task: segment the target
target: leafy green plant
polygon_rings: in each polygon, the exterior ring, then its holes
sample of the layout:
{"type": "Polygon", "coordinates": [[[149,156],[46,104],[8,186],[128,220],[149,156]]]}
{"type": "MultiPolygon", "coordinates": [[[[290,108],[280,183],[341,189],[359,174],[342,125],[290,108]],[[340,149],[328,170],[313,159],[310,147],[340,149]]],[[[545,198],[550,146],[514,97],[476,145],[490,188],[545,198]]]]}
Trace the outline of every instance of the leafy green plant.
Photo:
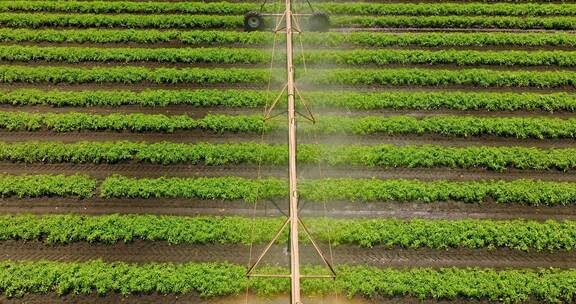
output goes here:
{"type": "MultiPolygon", "coordinates": [[[[570,205],[576,203],[576,183],[549,182],[536,180],[524,180],[504,181],[498,180],[457,182],[440,180],[429,182],[414,180],[393,179],[385,180],[339,178],[341,179],[299,180],[300,198],[307,201],[321,202],[326,201],[383,202],[392,201],[429,203],[452,200],[474,203],[492,200],[502,204],[522,204],[531,206],[548,205],[570,205]]],[[[122,198],[188,198],[220,200],[243,200],[249,202],[261,200],[284,198],[288,192],[288,185],[286,180],[270,178],[253,180],[236,177],[198,178],[167,178],[139,179],[115,175],[105,179],[100,186],[100,196],[107,198],[113,197],[122,198]]]]}
{"type": "MultiPolygon", "coordinates": [[[[496,93],[453,91],[405,92],[379,92],[327,91],[309,91],[303,93],[308,102],[316,108],[336,108],[360,110],[401,109],[433,110],[438,109],[506,111],[535,110],[554,112],[561,111],[567,111],[572,112],[576,110],[576,95],[562,92],[558,93],[496,93]]],[[[80,107],[137,105],[148,107],[161,107],[171,105],[186,105],[198,107],[210,107],[217,106],[250,108],[263,107],[269,97],[266,91],[239,89],[158,90],[146,90],[138,92],[126,90],[106,90],[74,91],[23,89],[16,89],[8,91],[0,90],[0,104],[4,104],[17,106],[24,105],[71,106],[80,107]]]]}
{"type": "MultiPolygon", "coordinates": [[[[286,145],[247,143],[217,144],[200,143],[190,144],[163,142],[155,143],[122,142],[81,142],[68,144],[59,142],[32,142],[0,143],[0,160],[23,162],[68,163],[114,163],[133,160],[167,165],[176,163],[203,164],[214,166],[240,164],[286,165],[287,161],[286,145]]],[[[482,146],[460,147],[450,147],[431,145],[413,145],[401,146],[385,145],[363,146],[359,145],[341,146],[326,146],[310,144],[301,144],[298,157],[300,163],[323,163],[334,166],[405,167],[485,168],[492,170],[505,170],[509,168],[546,170],[550,169],[567,170],[576,168],[575,148],[542,149],[519,147],[492,147],[482,146]]]]}
{"type": "Polygon", "coordinates": [[[81,198],[88,198],[92,196],[96,188],[96,181],[86,176],[78,175],[67,176],[63,175],[0,175],[0,194],[2,197],[17,196],[21,198],[28,197],[55,196],[75,196],[81,198]]]}
{"type": "MultiPolygon", "coordinates": [[[[27,294],[42,294],[53,291],[59,294],[88,294],[95,292],[100,295],[115,292],[125,295],[146,293],[177,294],[198,293],[202,298],[237,294],[248,289],[263,296],[289,292],[288,280],[282,279],[257,278],[247,279],[245,266],[226,263],[186,263],[182,264],[162,263],[132,264],[120,262],[106,263],[102,261],[72,262],[37,261],[2,261],[0,265],[0,287],[6,296],[23,296],[27,294]]],[[[456,299],[487,299],[492,302],[520,303],[534,298],[547,303],[571,302],[575,294],[573,283],[576,277],[576,271],[555,269],[531,270],[498,270],[487,268],[472,268],[464,269],[454,268],[432,269],[425,268],[395,269],[359,266],[339,265],[335,267],[338,274],[336,280],[302,280],[302,289],[305,294],[326,294],[337,292],[350,296],[381,297],[411,296],[421,299],[451,300],[456,299]]],[[[266,266],[260,270],[265,273],[287,272],[282,268],[266,266]]],[[[318,273],[323,270],[318,267],[305,266],[302,273],[318,273]]]]}
{"type": "MultiPolygon", "coordinates": [[[[412,32],[396,33],[374,32],[330,32],[326,33],[304,32],[301,36],[303,43],[309,46],[354,46],[358,47],[413,46],[434,47],[447,46],[555,46],[572,47],[576,46],[576,35],[564,32],[469,32],[465,33],[457,32],[412,32]]],[[[32,42],[119,43],[131,42],[145,44],[168,42],[175,42],[187,45],[205,46],[218,45],[236,45],[269,46],[273,43],[273,34],[268,32],[254,32],[195,30],[188,31],[170,30],[138,29],[44,29],[1,28],[0,33],[0,41],[9,42],[32,42]]]]}
{"type": "MultiPolygon", "coordinates": [[[[326,241],[330,238],[335,245],[352,244],[367,247],[375,246],[417,248],[425,247],[434,248],[508,248],[518,250],[573,250],[576,246],[576,222],[572,221],[559,222],[550,220],[545,222],[518,220],[495,221],[491,220],[435,220],[413,219],[409,220],[389,219],[312,219],[306,219],[306,224],[317,240],[326,241]]],[[[283,218],[260,218],[200,216],[194,217],[141,215],[112,215],[94,216],[72,215],[0,215],[0,240],[20,239],[25,240],[43,240],[49,243],[65,243],[81,241],[112,243],[122,241],[127,242],[137,239],[152,241],[164,240],[173,243],[211,244],[218,243],[238,244],[263,243],[271,239],[283,222],[283,218]]],[[[280,235],[279,242],[285,242],[289,234],[280,235]]]]}

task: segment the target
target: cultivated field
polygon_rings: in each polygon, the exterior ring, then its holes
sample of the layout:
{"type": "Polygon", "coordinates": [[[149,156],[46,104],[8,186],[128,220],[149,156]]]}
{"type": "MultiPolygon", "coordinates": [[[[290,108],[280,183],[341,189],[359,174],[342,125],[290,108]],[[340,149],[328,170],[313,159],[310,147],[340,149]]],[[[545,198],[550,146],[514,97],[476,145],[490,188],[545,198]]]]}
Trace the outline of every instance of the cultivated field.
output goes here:
{"type": "MultiPolygon", "coordinates": [[[[284,38],[268,32],[243,32],[243,13],[261,8],[258,2],[142,1],[0,0],[0,303],[209,303],[271,303],[288,294],[289,282],[284,279],[245,278],[246,268],[283,223],[288,194],[285,103],[283,98],[273,112],[280,115],[264,124],[262,112],[282,89],[285,73],[284,38]]],[[[576,2],[547,0],[458,1],[374,0],[312,2],[315,8],[330,14],[333,26],[329,33],[307,32],[296,36],[297,85],[316,116],[316,125],[299,118],[299,163],[301,207],[305,223],[336,266],[337,280],[303,280],[306,303],[444,301],[573,303],[576,297],[576,2]]],[[[287,234],[283,234],[258,273],[287,271],[287,234]]],[[[309,243],[302,236],[304,272],[325,272],[309,243]]],[[[278,12],[283,5],[278,2],[263,5],[264,12],[278,12]]],[[[309,12],[305,1],[295,6],[309,12]]]]}

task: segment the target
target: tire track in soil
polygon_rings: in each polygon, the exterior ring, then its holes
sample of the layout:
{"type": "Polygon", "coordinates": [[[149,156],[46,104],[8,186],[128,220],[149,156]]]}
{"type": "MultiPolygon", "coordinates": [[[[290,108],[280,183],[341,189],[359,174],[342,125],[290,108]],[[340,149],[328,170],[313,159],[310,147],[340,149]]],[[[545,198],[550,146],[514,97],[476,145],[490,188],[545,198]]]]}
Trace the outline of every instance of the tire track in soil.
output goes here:
{"type": "MultiPolygon", "coordinates": [[[[244,304],[248,303],[253,304],[283,304],[291,302],[288,295],[268,296],[264,297],[255,295],[251,293],[247,295],[242,292],[238,295],[232,296],[205,298],[193,293],[181,294],[176,295],[172,294],[165,295],[156,293],[150,294],[124,295],[116,293],[108,293],[104,296],[98,295],[94,293],[87,295],[67,295],[59,296],[55,293],[41,294],[30,294],[20,298],[8,298],[4,296],[0,296],[0,303],[7,304],[17,303],[38,304],[68,303],[81,304],[106,303],[141,304],[156,304],[160,303],[181,304],[244,304]]],[[[435,301],[421,300],[407,297],[387,299],[379,299],[371,301],[357,296],[351,299],[344,295],[336,296],[334,295],[322,296],[317,295],[311,296],[302,295],[303,303],[312,304],[368,304],[372,303],[403,304],[408,303],[421,304],[432,303],[437,304],[460,303],[475,303],[490,304],[486,301],[479,301],[475,300],[472,302],[465,300],[435,301]]]]}
{"type": "MultiPolygon", "coordinates": [[[[0,65],[11,65],[15,64],[26,67],[81,67],[85,68],[128,67],[144,67],[153,69],[160,68],[241,68],[245,69],[258,68],[263,69],[270,66],[262,63],[235,63],[175,62],[141,61],[88,61],[76,62],[54,61],[39,60],[31,61],[8,61],[0,59],[0,65]]],[[[576,67],[572,66],[542,65],[529,66],[513,65],[498,65],[476,64],[472,65],[444,64],[413,63],[405,64],[398,63],[378,64],[371,63],[359,65],[349,64],[320,64],[310,63],[306,65],[312,69],[320,67],[324,69],[329,68],[388,69],[415,69],[446,70],[457,71],[467,69],[488,69],[498,71],[576,71],[576,67]]]]}
{"type": "MultiPolygon", "coordinates": [[[[499,204],[493,201],[488,201],[481,203],[469,203],[450,201],[429,203],[421,202],[399,202],[395,201],[381,202],[364,202],[334,201],[326,202],[326,212],[323,203],[302,201],[300,209],[302,217],[363,218],[392,218],[409,219],[413,218],[458,220],[471,218],[476,219],[510,220],[520,218],[538,221],[555,220],[576,220],[576,209],[575,205],[561,206],[526,206],[518,204],[499,204]]],[[[203,215],[252,217],[254,205],[240,200],[229,201],[223,200],[177,199],[150,198],[146,199],[130,198],[110,198],[106,199],[97,197],[87,199],[67,198],[31,198],[21,199],[14,197],[0,198],[0,213],[7,214],[77,214],[94,215],[117,214],[147,214],[189,216],[203,215]]],[[[286,201],[281,199],[259,201],[255,214],[259,217],[278,217],[288,214],[286,201]]]]}
{"type": "MultiPolygon", "coordinates": [[[[260,142],[262,136],[256,132],[244,133],[226,132],[222,133],[200,130],[177,130],[171,133],[151,132],[107,131],[86,131],[58,132],[42,130],[38,131],[18,131],[0,130],[0,137],[3,142],[22,142],[29,141],[74,143],[84,141],[98,142],[107,141],[123,141],[146,142],[204,143],[204,142],[220,144],[246,142],[260,142]]],[[[389,144],[398,146],[431,144],[452,147],[487,146],[504,147],[509,146],[534,147],[546,149],[551,148],[572,148],[576,145],[574,139],[569,138],[553,139],[522,139],[511,137],[501,137],[489,135],[484,136],[456,137],[423,134],[419,135],[381,135],[377,134],[371,135],[321,135],[315,136],[300,133],[299,142],[303,144],[355,144],[370,145],[389,144]]],[[[285,133],[281,131],[275,131],[266,133],[264,143],[275,144],[286,144],[285,133]]]]}
{"type": "MultiPolygon", "coordinates": [[[[0,83],[0,90],[29,89],[75,91],[114,90],[128,90],[137,92],[149,89],[164,89],[168,90],[185,89],[255,89],[266,90],[265,84],[199,84],[189,83],[161,84],[149,82],[145,82],[129,84],[113,83],[88,83],[76,84],[60,83],[56,84],[43,82],[39,83],[31,83],[16,82],[12,83],[0,83]]],[[[457,91],[465,90],[469,92],[526,92],[541,93],[576,92],[576,87],[567,86],[552,88],[522,87],[488,87],[457,85],[435,86],[399,85],[398,86],[388,85],[355,86],[348,85],[322,85],[324,91],[339,91],[346,90],[356,92],[377,92],[400,91],[412,92],[457,91]]],[[[298,87],[303,91],[309,91],[317,90],[317,87],[303,83],[298,87]]],[[[280,91],[282,87],[278,87],[274,83],[272,90],[280,91]]]]}
{"type": "MultiPolygon", "coordinates": [[[[135,113],[153,114],[176,115],[186,115],[198,119],[210,114],[243,115],[262,115],[263,107],[247,108],[237,108],[221,106],[207,107],[198,107],[190,105],[147,106],[133,105],[111,106],[89,106],[85,107],[77,106],[64,106],[60,107],[45,105],[18,105],[0,104],[0,111],[11,112],[54,113],[62,113],[77,112],[95,114],[113,114],[120,113],[124,114],[135,113]]],[[[427,110],[395,109],[358,110],[354,109],[323,109],[316,109],[312,112],[321,114],[317,119],[321,120],[322,116],[343,116],[347,117],[382,116],[386,117],[402,115],[420,118],[442,116],[466,116],[491,118],[504,117],[539,117],[565,119],[574,118],[575,113],[566,111],[521,110],[517,111],[492,111],[480,109],[466,110],[435,109],[427,110]]]]}
{"type": "MultiPolygon", "coordinates": [[[[45,244],[39,241],[0,241],[0,257],[5,260],[48,260],[66,262],[77,262],[101,259],[108,262],[121,261],[132,263],[165,262],[183,263],[190,262],[228,262],[236,264],[247,264],[249,257],[249,246],[213,244],[207,245],[176,245],[161,241],[152,242],[139,240],[127,243],[120,242],[113,244],[78,242],[62,245],[45,244]]],[[[468,249],[464,248],[436,249],[408,249],[376,247],[368,248],[347,245],[333,247],[333,264],[367,265],[378,267],[404,268],[409,267],[430,267],[434,268],[451,267],[481,267],[501,269],[510,268],[574,268],[576,264],[576,251],[528,252],[501,248],[495,249],[468,249]]],[[[286,245],[274,245],[261,263],[283,266],[289,266],[289,256],[286,245]]],[[[312,246],[303,243],[300,256],[302,264],[321,265],[322,262],[312,246]]],[[[254,245],[252,262],[262,250],[265,245],[254,245]]],[[[323,250],[327,249],[328,245],[322,244],[323,250]]]]}
{"type": "MultiPolygon", "coordinates": [[[[152,178],[165,176],[172,177],[205,177],[236,176],[248,178],[258,178],[258,167],[254,165],[214,166],[178,164],[165,166],[166,165],[134,162],[128,162],[117,164],[67,164],[17,163],[0,161],[0,174],[82,174],[91,176],[95,178],[102,179],[114,174],[119,174],[132,177],[145,178],[152,178]]],[[[461,181],[474,180],[501,180],[530,179],[567,182],[576,182],[576,169],[565,172],[556,170],[526,170],[510,169],[500,172],[483,169],[418,168],[371,168],[335,167],[329,168],[323,167],[320,174],[317,165],[305,165],[299,167],[299,177],[308,179],[319,178],[368,178],[391,179],[414,179],[426,181],[443,180],[461,181]]],[[[288,177],[287,169],[279,167],[263,166],[260,169],[260,177],[288,177]]]]}
{"type": "MultiPolygon", "coordinates": [[[[572,46],[568,46],[542,45],[538,46],[516,45],[490,45],[482,46],[472,45],[468,46],[452,45],[441,46],[409,45],[402,45],[376,46],[357,44],[345,44],[337,46],[339,50],[354,50],[358,48],[373,50],[427,50],[434,51],[445,50],[446,48],[458,50],[497,51],[508,51],[512,50],[521,51],[538,51],[542,50],[555,51],[575,51],[576,47],[572,46]]],[[[0,41],[0,46],[15,46],[58,47],[78,47],[101,48],[148,48],[152,49],[159,48],[202,48],[206,46],[185,43],[176,40],[168,41],[146,43],[132,42],[70,42],[66,41],[58,42],[39,41],[41,42],[27,41],[0,41]]],[[[246,49],[256,49],[265,50],[270,48],[269,44],[252,45],[229,43],[231,44],[224,43],[220,44],[214,43],[207,46],[216,48],[220,47],[246,49]]],[[[304,44],[304,48],[308,50],[315,50],[332,49],[334,46],[324,45],[308,45],[304,44]]],[[[277,45],[281,45],[277,41],[277,45]]]]}

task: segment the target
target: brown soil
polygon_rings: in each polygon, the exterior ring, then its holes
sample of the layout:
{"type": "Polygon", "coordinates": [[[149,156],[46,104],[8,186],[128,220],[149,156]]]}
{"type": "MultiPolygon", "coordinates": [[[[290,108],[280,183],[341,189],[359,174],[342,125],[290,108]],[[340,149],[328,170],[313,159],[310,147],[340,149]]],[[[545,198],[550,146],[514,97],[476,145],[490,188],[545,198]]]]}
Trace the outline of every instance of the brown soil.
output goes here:
{"type": "MultiPolygon", "coordinates": [[[[85,214],[90,215],[117,214],[153,214],[191,216],[200,215],[277,217],[288,213],[286,201],[279,199],[262,201],[257,204],[254,212],[254,205],[240,201],[184,199],[158,199],[154,198],[144,199],[104,199],[96,197],[88,199],[64,198],[34,198],[22,199],[12,197],[0,199],[0,213],[53,214],[85,214]]],[[[322,217],[326,216],[338,218],[404,218],[447,219],[456,220],[469,218],[506,220],[520,218],[541,221],[550,219],[557,220],[576,220],[576,209],[573,205],[548,207],[549,206],[525,206],[517,204],[499,204],[492,201],[480,203],[468,203],[451,201],[430,203],[418,202],[362,202],[334,201],[326,202],[326,211],[322,202],[311,202],[301,201],[301,214],[305,217],[322,217]]]]}
{"type": "MultiPolygon", "coordinates": [[[[37,163],[29,164],[0,161],[0,173],[7,174],[74,174],[79,173],[89,175],[96,178],[104,178],[114,173],[134,177],[155,177],[166,176],[183,177],[238,176],[255,179],[258,175],[258,166],[254,165],[219,166],[211,166],[178,164],[167,166],[155,164],[132,162],[128,162],[117,164],[47,164],[37,163]]],[[[511,169],[501,172],[491,171],[484,169],[414,168],[359,168],[341,167],[327,168],[323,167],[321,173],[317,165],[302,165],[299,169],[299,177],[304,178],[349,177],[349,178],[416,179],[427,181],[442,179],[460,181],[468,180],[497,179],[510,180],[524,178],[557,181],[576,182],[576,171],[571,170],[567,172],[552,170],[525,170],[511,169]]],[[[287,169],[282,167],[261,166],[260,176],[264,177],[268,176],[287,177],[287,169]]]]}
{"type": "MultiPolygon", "coordinates": [[[[216,106],[210,107],[197,107],[192,105],[178,104],[163,106],[144,106],[138,105],[104,106],[85,107],[79,106],[61,106],[63,107],[44,105],[21,105],[0,104],[0,110],[8,112],[18,112],[22,111],[36,113],[61,113],[76,112],[96,114],[129,113],[161,114],[168,115],[187,115],[193,118],[202,118],[209,114],[246,115],[261,115],[263,111],[263,107],[248,108],[216,106]]],[[[509,117],[540,117],[566,119],[574,118],[574,112],[560,111],[527,110],[509,111],[493,111],[482,109],[462,110],[440,109],[425,110],[403,109],[348,110],[335,108],[331,109],[319,108],[321,109],[313,109],[313,113],[323,116],[333,115],[337,115],[349,117],[377,116],[392,116],[405,115],[420,118],[439,116],[509,117]]]]}
{"type": "MultiPolygon", "coordinates": [[[[151,132],[107,131],[89,131],[67,132],[39,131],[12,131],[0,130],[0,138],[5,142],[40,141],[54,141],[68,143],[83,141],[111,141],[162,142],[166,141],[182,143],[192,143],[205,142],[216,143],[251,142],[260,142],[261,135],[255,132],[249,133],[236,133],[232,132],[218,133],[200,130],[179,130],[171,133],[151,132]]],[[[488,136],[470,137],[453,137],[438,135],[380,135],[376,134],[367,136],[343,135],[335,135],[302,136],[300,140],[301,144],[360,144],[367,145],[390,144],[399,146],[428,144],[457,147],[478,146],[513,146],[547,148],[574,148],[574,139],[522,139],[507,137],[488,136]]],[[[266,135],[265,143],[285,144],[286,140],[284,132],[271,132],[266,135]]]]}
{"type": "MultiPolygon", "coordinates": [[[[29,83],[17,82],[15,83],[0,83],[0,90],[12,90],[26,88],[33,88],[43,90],[53,90],[55,89],[67,91],[106,90],[123,90],[140,91],[148,89],[256,89],[266,89],[266,85],[242,84],[192,84],[188,83],[166,84],[161,84],[145,82],[131,84],[109,83],[97,83],[73,84],[61,83],[57,84],[47,83],[29,83]]],[[[412,92],[449,91],[490,92],[529,92],[546,94],[547,93],[569,92],[571,93],[576,92],[576,87],[569,86],[550,88],[522,87],[487,87],[456,85],[438,86],[409,86],[401,85],[397,86],[387,85],[356,86],[334,85],[323,85],[322,89],[328,91],[343,91],[341,90],[368,92],[395,91],[399,90],[412,92]]],[[[304,84],[300,84],[299,89],[302,91],[308,91],[317,90],[319,87],[304,84]]],[[[275,87],[278,90],[282,89],[275,87]]]]}
{"type": "MultiPolygon", "coordinates": [[[[136,295],[125,296],[115,293],[109,294],[105,296],[99,296],[95,294],[87,295],[73,295],[59,296],[53,293],[38,295],[27,295],[20,299],[16,298],[8,298],[0,296],[0,303],[12,304],[17,303],[40,304],[70,303],[81,304],[105,303],[140,304],[156,304],[160,303],[181,304],[244,304],[248,303],[253,304],[282,304],[289,303],[289,296],[275,296],[259,297],[252,294],[245,295],[244,293],[235,296],[207,299],[201,298],[197,295],[193,294],[177,295],[162,295],[158,294],[136,295]]],[[[361,304],[382,303],[393,304],[406,303],[423,304],[428,303],[432,304],[443,303],[488,303],[490,302],[471,301],[425,301],[407,298],[381,299],[371,301],[363,298],[357,297],[350,299],[345,295],[332,296],[303,296],[303,300],[308,304],[361,304]]]]}
{"type": "MultiPolygon", "coordinates": [[[[96,62],[92,61],[71,63],[72,62],[43,61],[39,60],[35,61],[4,61],[0,60],[0,64],[10,65],[17,64],[22,66],[43,67],[81,67],[85,68],[104,67],[144,67],[153,69],[160,68],[258,68],[267,68],[270,64],[252,63],[236,63],[232,64],[195,62],[190,63],[176,62],[133,61],[129,62],[119,62],[115,61],[101,62],[96,62]]],[[[326,68],[363,68],[376,69],[381,68],[390,69],[413,68],[437,70],[460,70],[473,68],[494,70],[499,71],[575,71],[576,67],[562,67],[554,65],[519,66],[515,65],[511,66],[503,65],[467,65],[445,64],[399,64],[393,63],[381,65],[379,64],[363,64],[362,66],[341,64],[309,64],[306,65],[312,69],[317,67],[326,68]]]]}
{"type": "MultiPolygon", "coordinates": [[[[19,41],[0,41],[0,45],[36,46],[39,47],[81,47],[104,48],[176,48],[201,48],[207,46],[186,44],[175,40],[173,41],[149,43],[127,42],[111,42],[107,43],[85,42],[80,43],[76,42],[47,42],[19,41]]],[[[365,49],[376,49],[380,50],[393,49],[399,49],[404,50],[408,49],[419,50],[444,50],[448,49],[465,50],[492,51],[507,51],[511,50],[528,51],[537,51],[541,50],[556,51],[575,51],[576,47],[568,46],[556,46],[552,45],[532,46],[510,45],[465,46],[443,46],[437,47],[413,45],[403,46],[390,46],[380,47],[364,45],[339,45],[337,49],[342,50],[346,49],[351,50],[360,48],[365,49]]],[[[211,47],[242,48],[259,49],[270,48],[269,44],[257,45],[227,44],[215,44],[210,46],[211,47]]],[[[328,46],[308,45],[304,45],[304,49],[333,49],[333,47],[328,46]]]]}
{"type": "MultiPolygon", "coordinates": [[[[225,261],[236,264],[248,264],[250,246],[242,245],[172,245],[162,241],[136,241],[128,243],[104,244],[78,242],[65,245],[50,245],[37,241],[24,242],[20,241],[2,241],[0,245],[0,258],[14,260],[33,260],[74,261],[78,262],[99,259],[109,262],[114,261],[122,261],[132,263],[167,262],[185,263],[190,262],[221,262],[225,261]]],[[[527,252],[505,249],[399,249],[387,249],[382,247],[364,248],[353,246],[335,246],[333,250],[333,264],[366,265],[380,267],[404,268],[409,267],[483,267],[500,269],[511,268],[574,268],[576,264],[576,251],[527,252]]],[[[274,245],[261,263],[285,266],[289,266],[289,256],[285,245],[274,245]]],[[[301,250],[301,263],[309,265],[321,265],[322,262],[311,245],[302,245],[301,250]]],[[[265,245],[255,245],[252,252],[253,262],[265,245]]],[[[328,247],[325,243],[322,247],[328,247]]]]}

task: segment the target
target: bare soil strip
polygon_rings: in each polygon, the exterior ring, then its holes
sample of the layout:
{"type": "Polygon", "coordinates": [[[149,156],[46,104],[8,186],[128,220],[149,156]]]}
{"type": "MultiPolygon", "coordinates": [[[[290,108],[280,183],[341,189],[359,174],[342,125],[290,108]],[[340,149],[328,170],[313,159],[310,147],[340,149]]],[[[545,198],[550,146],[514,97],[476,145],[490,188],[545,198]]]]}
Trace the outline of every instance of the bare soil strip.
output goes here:
{"type": "MultiPolygon", "coordinates": [[[[174,40],[171,41],[143,43],[135,42],[104,42],[100,43],[94,42],[45,42],[23,41],[0,41],[0,46],[8,46],[12,45],[23,46],[50,47],[80,47],[103,48],[148,48],[152,49],[157,48],[202,48],[207,46],[201,45],[189,44],[174,40]]],[[[416,45],[398,46],[394,45],[381,47],[377,46],[363,45],[351,45],[338,45],[338,50],[371,49],[384,50],[388,49],[431,50],[429,51],[450,49],[463,50],[494,51],[507,51],[511,50],[526,51],[537,51],[541,50],[556,51],[575,51],[576,47],[547,45],[535,46],[509,45],[468,46],[422,46],[416,45]]],[[[254,45],[227,43],[218,44],[214,43],[209,46],[214,47],[238,48],[257,49],[269,49],[272,43],[268,43],[260,45],[254,45]]],[[[333,49],[333,46],[311,45],[304,44],[305,50],[316,49],[333,49]]]]}
{"type": "MultiPolygon", "coordinates": [[[[66,132],[38,131],[14,131],[0,130],[0,139],[4,142],[45,141],[54,141],[68,143],[73,143],[83,141],[89,141],[93,142],[106,141],[162,142],[166,141],[180,143],[201,143],[205,142],[216,143],[260,142],[262,135],[255,133],[236,133],[232,132],[218,133],[200,130],[180,130],[170,133],[148,132],[113,131],[88,131],[66,132]]],[[[299,142],[303,144],[358,144],[367,145],[390,144],[400,146],[429,144],[456,147],[481,146],[516,146],[546,148],[571,148],[575,146],[575,139],[522,139],[507,137],[488,136],[468,137],[455,137],[425,134],[421,135],[380,135],[376,134],[367,136],[345,135],[312,135],[300,136],[299,142]]],[[[271,132],[266,135],[264,142],[274,144],[286,144],[285,132],[271,132]]]]}
{"type": "MultiPolygon", "coordinates": [[[[116,293],[108,294],[105,296],[98,296],[97,294],[85,295],[71,295],[59,296],[54,293],[37,295],[26,295],[22,298],[7,298],[0,295],[0,303],[12,304],[16,303],[39,304],[59,304],[63,303],[86,304],[100,303],[147,304],[169,303],[172,304],[239,304],[282,304],[289,303],[289,298],[287,295],[281,296],[271,296],[263,297],[250,294],[246,295],[244,294],[228,297],[222,297],[210,299],[201,298],[195,294],[174,295],[148,294],[124,296],[116,293]]],[[[371,301],[363,298],[357,297],[350,299],[345,295],[313,296],[304,296],[302,297],[306,304],[366,304],[375,303],[398,304],[441,304],[453,304],[451,303],[465,304],[476,303],[489,304],[489,301],[465,300],[437,301],[426,301],[408,297],[388,299],[379,299],[371,301]]]]}
{"type": "MultiPolygon", "coordinates": [[[[258,165],[212,166],[177,164],[168,166],[157,164],[130,162],[118,164],[65,164],[17,163],[0,161],[0,173],[7,174],[83,174],[102,179],[113,174],[119,174],[133,177],[150,178],[165,176],[178,177],[200,177],[237,176],[249,178],[258,178],[258,165]]],[[[457,181],[491,179],[513,180],[518,179],[534,179],[554,181],[576,182],[576,171],[572,170],[566,172],[554,170],[526,170],[510,169],[500,172],[483,169],[417,168],[362,168],[336,167],[328,168],[323,165],[321,174],[317,165],[304,165],[299,168],[299,178],[320,178],[333,177],[399,179],[415,179],[429,181],[442,179],[457,181]]],[[[282,167],[262,166],[260,170],[260,177],[287,177],[287,169],[282,167]]]]}
{"type": "MultiPolygon", "coordinates": [[[[46,61],[39,60],[33,61],[10,61],[0,60],[0,65],[8,65],[17,64],[21,66],[44,67],[67,67],[74,68],[78,67],[89,68],[93,68],[98,67],[102,68],[119,67],[144,67],[153,69],[162,68],[241,68],[245,69],[252,68],[266,68],[270,66],[269,64],[253,63],[232,63],[176,62],[135,61],[125,62],[118,61],[100,62],[91,61],[79,62],[68,62],[46,61]]],[[[488,69],[498,71],[576,71],[576,67],[562,67],[554,65],[539,65],[533,66],[511,65],[468,65],[446,64],[398,64],[394,63],[384,64],[368,64],[358,65],[336,64],[312,64],[308,63],[307,68],[346,68],[392,69],[413,68],[435,70],[449,70],[456,71],[473,68],[480,69],[488,69]]]]}
{"type": "MultiPolygon", "coordinates": [[[[287,202],[281,199],[261,201],[257,204],[255,214],[253,204],[238,201],[184,199],[158,199],[154,198],[144,199],[106,199],[95,197],[90,199],[62,198],[4,198],[0,199],[0,213],[23,214],[80,214],[93,215],[116,214],[148,214],[189,216],[204,215],[227,216],[241,216],[250,217],[254,214],[258,217],[275,217],[287,215],[287,202]]],[[[368,203],[343,201],[326,202],[326,212],[323,203],[302,201],[301,211],[302,217],[365,218],[397,218],[408,219],[413,218],[458,220],[467,218],[507,220],[520,218],[538,221],[552,220],[576,220],[576,206],[541,206],[535,207],[516,204],[499,204],[495,202],[469,203],[451,201],[430,203],[418,202],[372,202],[368,203]]]]}
{"type": "MultiPolygon", "coordinates": [[[[131,84],[111,83],[98,83],[71,84],[63,83],[56,84],[48,83],[0,83],[0,90],[31,89],[48,90],[77,91],[106,90],[128,90],[136,92],[145,90],[164,89],[171,89],[175,90],[182,89],[255,89],[266,90],[266,85],[242,84],[193,84],[189,83],[161,84],[145,82],[131,84]]],[[[300,91],[312,91],[320,89],[327,91],[335,91],[376,92],[402,91],[409,92],[459,91],[476,92],[514,92],[516,93],[529,92],[545,94],[547,93],[570,92],[576,92],[576,87],[569,86],[554,88],[518,87],[485,87],[458,85],[436,86],[426,86],[404,85],[400,86],[386,85],[357,86],[345,85],[324,85],[320,87],[303,84],[299,84],[300,91]]],[[[273,85],[272,90],[279,91],[283,88],[273,85]]]]}
{"type": "MultiPolygon", "coordinates": [[[[77,112],[95,114],[106,114],[121,113],[125,114],[136,113],[153,114],[176,115],[187,115],[193,118],[202,118],[209,114],[244,115],[261,115],[265,107],[245,108],[239,108],[221,106],[199,107],[192,105],[180,104],[176,104],[164,106],[149,106],[133,105],[111,106],[86,106],[88,107],[77,106],[21,105],[0,104],[0,111],[9,112],[57,113],[62,113],[77,112]]],[[[575,112],[559,111],[527,110],[509,111],[491,111],[483,109],[463,110],[439,109],[420,110],[408,109],[386,109],[364,110],[337,108],[329,109],[320,108],[318,109],[313,109],[313,113],[322,116],[316,117],[320,119],[325,115],[352,117],[375,116],[392,116],[405,115],[420,118],[435,116],[467,116],[490,117],[540,117],[565,119],[574,118],[575,112]]],[[[313,99],[309,101],[313,103],[313,99]]]]}
{"type": "MultiPolygon", "coordinates": [[[[171,245],[165,242],[156,242],[136,241],[128,243],[104,244],[92,244],[84,242],[78,242],[65,245],[50,245],[40,242],[2,241],[0,245],[0,255],[3,259],[18,260],[49,260],[66,262],[102,259],[107,262],[120,261],[134,263],[167,262],[183,263],[188,262],[221,262],[225,261],[236,264],[248,264],[250,246],[242,245],[171,245]]],[[[382,247],[366,248],[351,246],[338,246],[333,248],[333,260],[335,264],[367,265],[381,267],[403,268],[408,267],[485,267],[501,269],[506,268],[572,268],[576,266],[576,251],[526,252],[504,249],[448,249],[444,250],[426,249],[387,249],[382,247]]],[[[286,245],[276,245],[271,248],[270,255],[265,257],[262,263],[288,266],[289,258],[286,245]]],[[[303,245],[301,249],[301,263],[306,264],[318,265],[322,263],[311,245],[303,245]]],[[[263,245],[256,245],[253,249],[253,257],[263,249],[263,245]]]]}

